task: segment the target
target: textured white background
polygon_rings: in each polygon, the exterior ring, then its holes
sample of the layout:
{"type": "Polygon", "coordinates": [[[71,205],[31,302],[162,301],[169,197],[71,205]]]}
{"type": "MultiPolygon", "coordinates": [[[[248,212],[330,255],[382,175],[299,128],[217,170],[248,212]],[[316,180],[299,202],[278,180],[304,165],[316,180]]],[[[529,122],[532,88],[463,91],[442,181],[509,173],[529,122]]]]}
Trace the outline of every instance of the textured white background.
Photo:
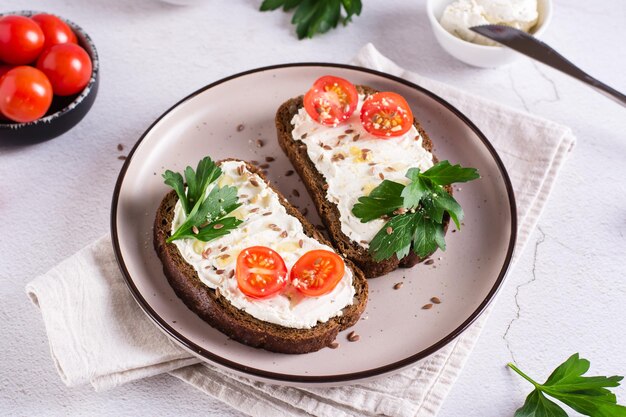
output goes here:
{"type": "MultiPolygon", "coordinates": [[[[78,23],[92,35],[101,57],[101,86],[95,105],[83,122],[66,135],[49,142],[23,148],[0,148],[0,310],[0,415],[139,415],[240,416],[237,412],[165,375],[96,394],[90,387],[68,389],[61,383],[51,361],[40,315],[23,294],[25,283],[108,231],[111,193],[122,162],[116,158],[127,150],[156,117],[185,95],[221,77],[259,66],[298,61],[347,62],[365,42],[372,41],[380,51],[405,68],[572,127],[579,141],[560,175],[537,230],[501,292],[494,311],[472,356],[441,411],[441,417],[511,416],[531,387],[504,367],[512,358],[527,372],[543,379],[555,365],[577,350],[592,361],[593,372],[626,374],[626,279],[624,263],[626,259],[626,110],[586,87],[550,69],[523,58],[512,66],[493,70],[473,69],[446,55],[435,42],[425,17],[423,0],[364,0],[364,12],[353,24],[312,40],[297,41],[286,13],[259,13],[259,0],[206,0],[196,7],[176,7],[153,0],[1,0],[0,11],[35,9],[60,14],[78,23]],[[118,142],[125,145],[125,151],[117,151],[118,142]]],[[[626,91],[626,1],[557,0],[554,19],[544,38],[571,60],[614,87],[626,91]]],[[[626,403],[626,389],[620,388],[617,395],[626,403]]]]}

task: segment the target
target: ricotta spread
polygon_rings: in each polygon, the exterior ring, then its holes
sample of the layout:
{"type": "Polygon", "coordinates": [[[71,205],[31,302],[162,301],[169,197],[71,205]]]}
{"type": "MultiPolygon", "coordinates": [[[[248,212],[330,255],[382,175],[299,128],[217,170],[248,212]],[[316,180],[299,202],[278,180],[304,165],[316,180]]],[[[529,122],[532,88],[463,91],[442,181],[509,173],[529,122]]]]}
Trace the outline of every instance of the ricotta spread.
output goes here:
{"type": "Polygon", "coordinates": [[[340,215],[341,229],[344,234],[363,247],[367,248],[369,243],[386,222],[380,218],[363,224],[352,212],[352,208],[361,196],[367,195],[385,179],[405,184],[409,181],[405,176],[408,168],[415,167],[425,170],[433,166],[433,155],[422,147],[423,139],[414,126],[404,135],[382,139],[374,136],[363,129],[360,119],[360,112],[365,96],[359,94],[359,102],[356,110],[347,121],[335,127],[324,126],[313,120],[302,107],[291,121],[293,127],[292,134],[293,140],[300,140],[307,145],[308,156],[325,179],[328,185],[326,198],[337,205],[340,215]]]}
{"type": "MultiPolygon", "coordinates": [[[[180,239],[173,242],[179,250],[186,262],[193,266],[202,282],[212,289],[216,289],[234,306],[260,320],[291,328],[308,329],[333,317],[340,316],[344,307],[352,304],[355,294],[352,271],[346,267],[344,277],[330,293],[317,297],[306,297],[289,285],[284,292],[266,299],[255,299],[247,296],[240,291],[235,274],[236,260],[241,250],[253,246],[268,246],[282,256],[289,271],[304,253],[316,249],[335,250],[305,235],[302,225],[298,219],[288,214],[278,197],[259,176],[248,171],[244,163],[237,161],[227,161],[220,165],[223,173],[216,183],[220,186],[229,185],[237,187],[239,200],[243,205],[229,215],[243,220],[242,224],[227,235],[208,242],[202,242],[196,239],[180,239]]],[[[176,203],[172,229],[172,234],[184,221],[186,217],[180,201],[176,203]]],[[[207,194],[213,188],[214,184],[207,189],[207,194]]]]}
{"type": "Polygon", "coordinates": [[[472,26],[491,24],[507,25],[528,32],[538,22],[537,0],[457,0],[446,7],[440,21],[441,25],[450,33],[466,41],[484,45],[498,45],[497,43],[470,30],[472,26]]]}

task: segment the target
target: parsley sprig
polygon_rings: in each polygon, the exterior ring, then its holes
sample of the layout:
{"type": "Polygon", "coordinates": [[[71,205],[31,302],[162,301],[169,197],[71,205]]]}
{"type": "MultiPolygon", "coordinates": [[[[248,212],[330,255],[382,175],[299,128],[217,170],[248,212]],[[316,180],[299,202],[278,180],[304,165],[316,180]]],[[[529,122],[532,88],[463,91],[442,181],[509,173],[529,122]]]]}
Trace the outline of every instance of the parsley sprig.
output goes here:
{"type": "Polygon", "coordinates": [[[444,214],[448,213],[459,229],[464,215],[462,208],[458,203],[443,187],[453,183],[466,182],[479,178],[478,170],[471,168],[464,168],[459,165],[452,165],[446,159],[423,172],[418,168],[410,168],[405,175],[411,181],[405,185],[386,179],[366,196],[360,197],[352,210],[353,214],[364,223],[380,218],[390,218],[370,243],[369,251],[377,262],[396,255],[400,259],[409,254],[411,248],[420,257],[428,256],[438,248],[445,250],[445,245],[443,225],[444,214]]]}
{"type": "Polygon", "coordinates": [[[623,376],[595,376],[591,377],[583,376],[590,369],[590,361],[580,358],[577,352],[570,357],[562,364],[553,371],[544,384],[539,384],[520,370],[512,362],[507,365],[532,384],[535,388],[527,397],[523,406],[516,411],[515,417],[567,417],[567,413],[556,403],[545,397],[549,396],[565,404],[581,414],[593,417],[626,417],[626,407],[617,404],[616,396],[606,388],[619,386],[623,376]]]}
{"type": "Polygon", "coordinates": [[[237,188],[230,186],[218,187],[217,185],[207,194],[208,187],[212,184],[222,175],[222,171],[209,157],[205,157],[199,162],[195,171],[189,165],[184,172],[187,184],[186,191],[183,176],[179,173],[168,170],[163,174],[164,182],[175,190],[187,217],[174,233],[168,238],[167,242],[185,238],[194,238],[206,242],[225,235],[240,225],[242,221],[234,217],[225,217],[241,205],[238,201],[237,188]]]}
{"type": "Polygon", "coordinates": [[[352,16],[356,15],[360,15],[362,8],[361,0],[264,0],[260,7],[260,11],[271,11],[282,7],[285,12],[296,9],[292,19],[292,24],[296,25],[296,32],[300,40],[306,37],[311,38],[318,33],[324,33],[332,28],[336,28],[340,21],[344,26],[351,21],[352,16]],[[343,8],[345,15],[341,13],[343,8]]]}

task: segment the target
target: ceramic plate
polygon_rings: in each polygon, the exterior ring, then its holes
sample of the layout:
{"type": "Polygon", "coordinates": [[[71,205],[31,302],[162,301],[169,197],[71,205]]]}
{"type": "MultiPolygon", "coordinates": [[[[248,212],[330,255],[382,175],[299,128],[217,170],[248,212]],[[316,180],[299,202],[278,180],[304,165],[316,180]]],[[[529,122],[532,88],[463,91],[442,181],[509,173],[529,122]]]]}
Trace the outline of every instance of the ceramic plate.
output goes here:
{"type": "Polygon", "coordinates": [[[149,317],[174,340],[195,355],[215,365],[256,379],[289,384],[337,384],[366,379],[400,370],[433,353],[453,340],[477,318],[492,299],[503,281],[511,259],[516,233],[515,200],[509,179],[500,159],[487,139],[466,117],[442,99],[418,86],[396,77],[370,70],[343,65],[306,63],[266,67],[235,75],[206,86],[176,104],[153,123],[134,146],[119,175],[112,202],[112,232],[114,247],[121,270],[134,297],[149,317]],[[433,255],[434,263],[418,265],[410,269],[399,269],[383,277],[370,280],[370,296],[366,311],[354,327],[338,335],[340,347],[303,355],[278,354],[245,346],[230,339],[206,323],[189,310],[169,286],[152,244],[152,224],[159,202],[168,190],[160,176],[165,169],[181,171],[207,154],[216,160],[232,157],[264,163],[267,155],[277,159],[270,164],[268,177],[294,205],[308,209],[308,218],[314,224],[321,224],[307,193],[297,175],[285,176],[292,167],[278,146],[274,123],[275,110],[287,99],[303,94],[319,76],[331,74],[384,91],[394,91],[404,96],[433,141],[438,158],[478,168],[483,178],[461,186],[455,195],[467,213],[462,231],[448,230],[447,250],[433,255]],[[421,309],[433,296],[442,301],[430,309],[421,309]],[[361,336],[359,342],[349,342],[346,335],[353,330],[361,336]],[[397,282],[403,282],[401,289],[393,289],[397,282]],[[258,138],[265,144],[260,148],[258,138]]]}

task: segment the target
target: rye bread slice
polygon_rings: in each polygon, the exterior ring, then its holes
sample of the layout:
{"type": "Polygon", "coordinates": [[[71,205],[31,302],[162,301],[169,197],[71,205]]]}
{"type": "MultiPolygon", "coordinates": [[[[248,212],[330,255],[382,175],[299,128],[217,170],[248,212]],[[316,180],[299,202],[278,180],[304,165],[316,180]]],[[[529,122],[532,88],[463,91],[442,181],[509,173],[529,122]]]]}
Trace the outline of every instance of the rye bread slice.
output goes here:
{"type": "MultiPolygon", "coordinates": [[[[218,292],[202,283],[193,267],[185,261],[174,243],[165,243],[170,234],[174,213],[174,208],[178,199],[175,192],[171,190],[163,199],[157,211],[154,226],[154,246],[163,266],[164,273],[179,298],[194,312],[211,325],[233,339],[250,346],[281,353],[299,354],[316,351],[332,343],[339,332],[355,324],[365,308],[368,296],[368,285],[363,273],[348,260],[345,265],[353,271],[353,283],[356,292],[354,303],[344,308],[342,315],[331,319],[324,323],[319,323],[311,329],[294,329],[262,321],[235,307],[218,292]]],[[[302,223],[305,234],[325,244],[331,245],[266,179],[261,171],[246,162],[247,169],[261,177],[278,196],[281,203],[286,209],[288,214],[295,217],[302,223]]]]}
{"type": "MultiPolygon", "coordinates": [[[[340,212],[335,204],[326,199],[326,181],[323,175],[316,169],[315,165],[308,156],[306,144],[299,140],[295,140],[292,135],[293,126],[290,121],[303,105],[303,95],[288,100],[279,107],[275,120],[278,142],[300,176],[310,195],[336,249],[360,268],[368,279],[384,275],[400,267],[411,267],[428,258],[433,253],[421,258],[412,251],[402,259],[398,259],[396,255],[386,260],[378,262],[373,259],[368,250],[352,240],[341,231],[340,212]]],[[[414,125],[423,139],[422,147],[432,153],[433,144],[428,135],[416,119],[414,119],[414,125]]],[[[360,94],[370,95],[379,91],[369,87],[357,85],[357,89],[360,94]]],[[[444,219],[444,233],[448,231],[449,217],[446,212],[444,219]]],[[[444,187],[448,193],[452,194],[452,186],[444,187]]],[[[438,162],[437,158],[433,155],[434,163],[438,162]]]]}

